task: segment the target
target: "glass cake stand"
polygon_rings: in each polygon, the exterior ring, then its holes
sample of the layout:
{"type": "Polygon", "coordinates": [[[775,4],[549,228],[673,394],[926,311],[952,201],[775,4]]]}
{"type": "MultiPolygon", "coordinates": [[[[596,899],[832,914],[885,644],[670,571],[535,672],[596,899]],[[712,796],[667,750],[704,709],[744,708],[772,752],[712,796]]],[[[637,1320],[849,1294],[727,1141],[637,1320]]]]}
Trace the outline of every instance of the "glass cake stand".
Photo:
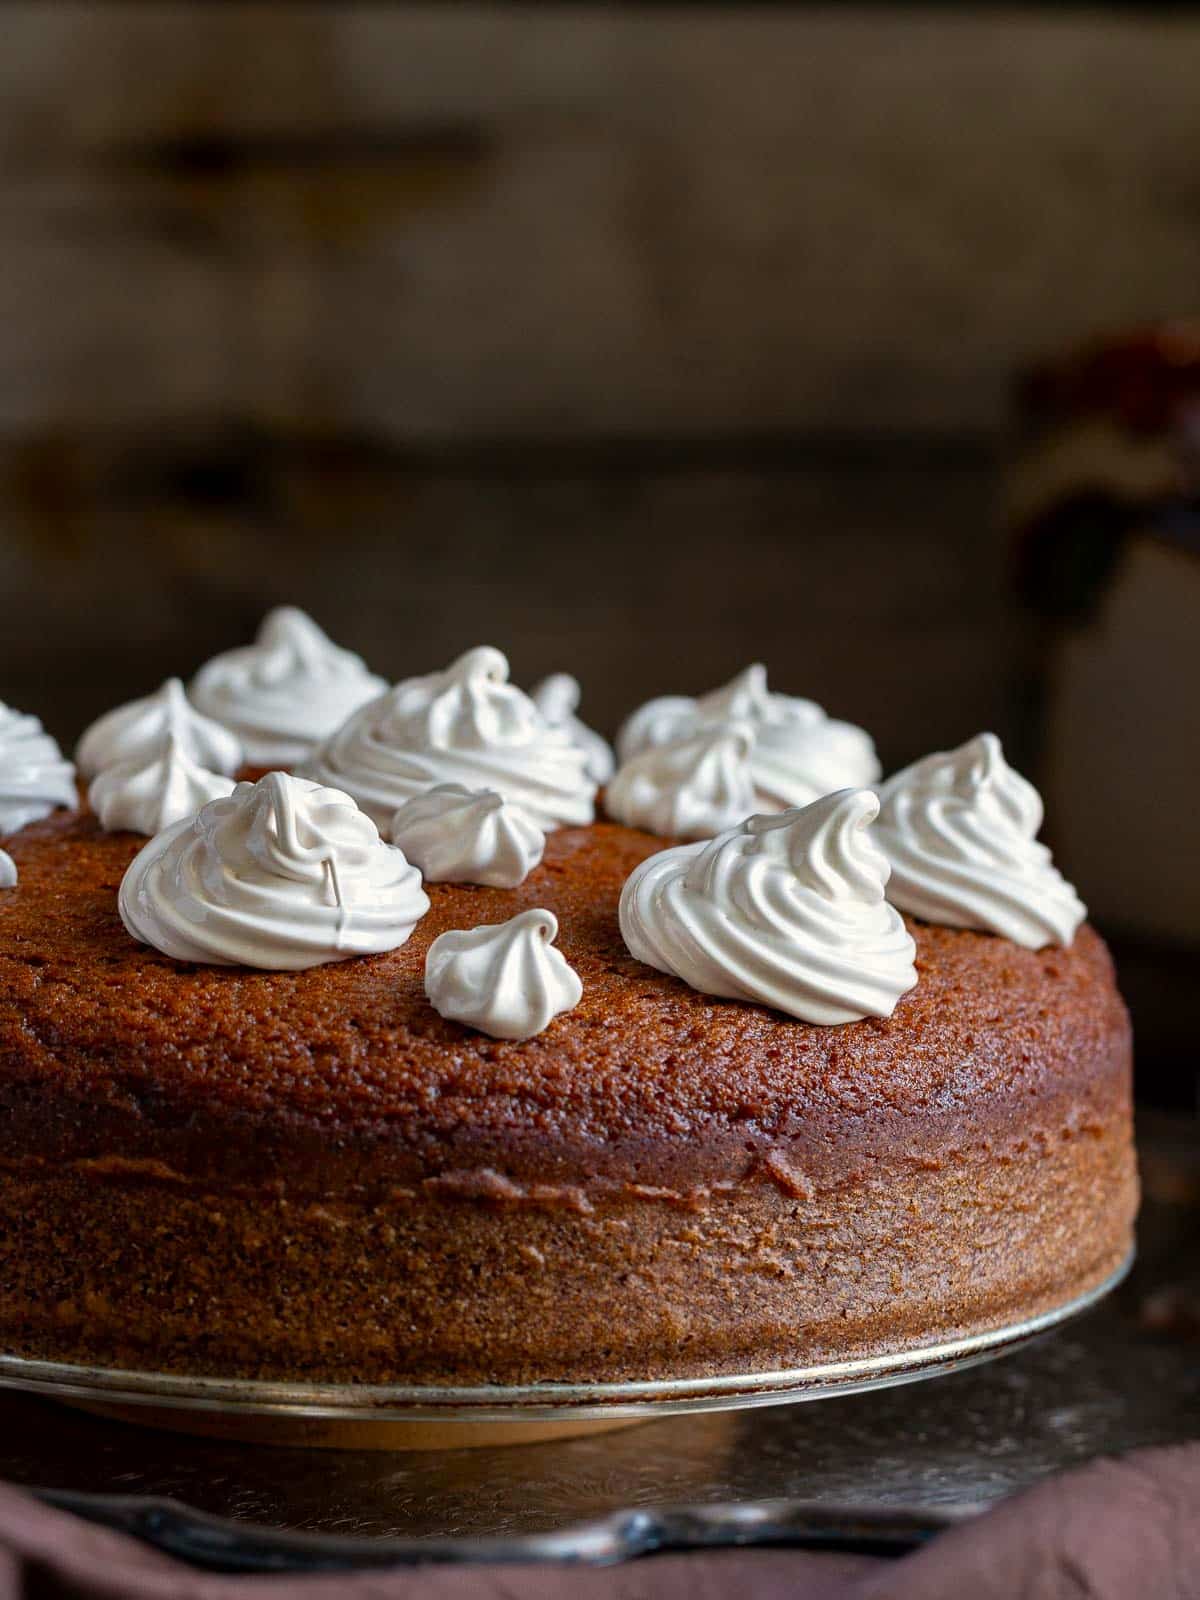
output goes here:
{"type": "Polygon", "coordinates": [[[1094,1305],[1123,1279],[1132,1265],[1133,1252],[1114,1273],[1084,1294],[1039,1315],[982,1332],[895,1352],[776,1371],[647,1382],[463,1387],[312,1384],[214,1378],[107,1369],[0,1355],[0,1386],[42,1395],[115,1419],[206,1436],[270,1444],[356,1449],[437,1450],[561,1439],[679,1414],[734,1410],[852,1394],[938,1376],[1009,1353],[1094,1305]]]}

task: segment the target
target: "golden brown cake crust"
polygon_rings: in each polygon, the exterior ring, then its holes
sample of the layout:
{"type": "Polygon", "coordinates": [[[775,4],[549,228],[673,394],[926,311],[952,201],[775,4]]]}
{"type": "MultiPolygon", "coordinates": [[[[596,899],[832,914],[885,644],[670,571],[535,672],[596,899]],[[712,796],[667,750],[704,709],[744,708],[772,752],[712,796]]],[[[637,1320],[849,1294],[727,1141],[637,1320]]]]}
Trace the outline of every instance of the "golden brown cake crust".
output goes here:
{"type": "Polygon", "coordinates": [[[9,842],[22,883],[0,906],[0,1152],[37,1148],[47,1155],[150,1155],[186,1173],[302,1178],[291,1158],[302,1148],[305,1174],[320,1184],[427,1177],[461,1156],[501,1161],[519,1178],[545,1179],[549,1151],[572,1182],[603,1175],[689,1182],[741,1178],[749,1147],[796,1146],[822,1165],[846,1148],[884,1149],[890,1132],[906,1143],[912,1122],[978,1131],[1017,1094],[1045,1099],[1067,1092],[1085,1118],[1090,1104],[1104,1105],[1126,1068],[1127,1022],[1102,941],[1085,927],[1070,949],[1032,952],[990,936],[913,923],[920,981],[891,1017],[834,1028],[808,1027],[769,1009],[710,999],[632,959],[619,936],[615,906],[627,872],[663,842],[609,823],[551,834],[543,864],[516,890],[430,884],[431,912],[399,951],[286,974],[180,964],[134,942],[121,926],[115,902],[121,875],[142,841],[127,834],[105,834],[87,817],[44,822],[9,842]],[[423,994],[423,962],[430,941],[445,929],[500,921],[529,906],[548,906],[560,919],[559,947],[585,984],[581,1005],[525,1044],[496,1041],[436,1016],[423,994]]]}
{"type": "Polygon", "coordinates": [[[1069,1298],[1113,1270],[1128,1249],[1136,1192],[1131,1140],[1129,1028],[1102,940],[1084,927],[1070,949],[1030,952],[997,937],[915,924],[920,982],[889,1018],[822,1030],[758,1007],[707,998],[631,959],[617,930],[616,903],[627,872],[663,841],[608,823],[551,834],[544,861],[516,891],[430,884],[431,911],[402,950],[290,974],[182,965],[134,943],[117,918],[116,887],[140,839],[100,833],[91,817],[56,816],[7,842],[21,886],[0,898],[0,1215],[11,1222],[0,1249],[0,1342],[29,1351],[214,1371],[398,1379],[633,1376],[769,1365],[964,1332],[1069,1298]],[[422,994],[424,952],[440,931],[502,919],[535,904],[559,916],[559,947],[584,980],[582,1004],[525,1044],[496,1042],[436,1016],[422,994]]]}

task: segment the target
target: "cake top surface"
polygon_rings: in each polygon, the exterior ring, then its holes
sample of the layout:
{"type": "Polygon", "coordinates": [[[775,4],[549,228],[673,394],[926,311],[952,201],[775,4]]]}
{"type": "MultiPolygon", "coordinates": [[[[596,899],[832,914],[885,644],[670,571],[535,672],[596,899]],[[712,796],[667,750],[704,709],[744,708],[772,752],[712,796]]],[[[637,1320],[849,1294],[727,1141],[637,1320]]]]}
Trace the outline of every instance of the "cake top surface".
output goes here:
{"type": "Polygon", "coordinates": [[[0,1100],[14,1148],[34,1128],[40,1148],[80,1154],[113,1149],[112,1126],[123,1129],[117,1147],[175,1164],[251,1173],[270,1167],[275,1136],[306,1140],[313,1165],[373,1165],[399,1179],[423,1167],[433,1142],[441,1165],[492,1163],[507,1172],[537,1171],[548,1149],[573,1152],[574,1171],[634,1173],[648,1150],[645,1181],[703,1183],[738,1174],[749,1150],[781,1139],[805,1151],[812,1167],[837,1160],[847,1138],[899,1139],[898,1116],[940,1118],[951,1136],[957,1118],[1023,1091],[1051,1095],[1071,1074],[1102,1073],[1125,1023],[1104,943],[1085,926],[1068,949],[1027,950],[996,936],[911,922],[920,981],[889,1017],[830,1029],[804,1025],[764,1007],[716,1000],[634,960],[620,936],[617,908],[623,882],[663,841],[611,822],[554,831],[542,859],[517,889],[429,883],[430,909],[406,944],[388,953],[292,973],[183,965],[135,942],[120,924],[116,891],[141,839],[102,831],[90,814],[57,813],[5,843],[29,892],[0,899],[0,1100]],[[538,906],[559,919],[557,946],[584,983],[581,1003],[532,1040],[509,1044],[437,1016],[422,988],[426,952],[439,933],[504,920],[538,906]],[[53,1082],[61,1121],[48,1127],[44,1086],[53,1082]]]}

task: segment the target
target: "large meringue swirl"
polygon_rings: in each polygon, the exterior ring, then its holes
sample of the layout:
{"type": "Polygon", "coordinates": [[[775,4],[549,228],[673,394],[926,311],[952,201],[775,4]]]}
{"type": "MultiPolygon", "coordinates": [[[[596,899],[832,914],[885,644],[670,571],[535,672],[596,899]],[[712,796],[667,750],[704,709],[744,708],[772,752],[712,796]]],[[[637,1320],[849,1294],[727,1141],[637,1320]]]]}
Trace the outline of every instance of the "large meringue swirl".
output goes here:
{"type": "Polygon", "coordinates": [[[663,836],[690,840],[707,838],[740,823],[756,810],[755,786],[748,759],[755,738],[750,725],[736,722],[717,726],[663,745],[652,745],[631,757],[617,772],[605,792],[604,807],[610,816],[626,825],[663,836]]]}
{"type": "Polygon", "coordinates": [[[310,778],[342,787],[384,828],[404,801],[438,784],[453,782],[473,790],[489,788],[523,807],[546,830],[562,825],[579,825],[593,821],[596,786],[586,775],[586,757],[564,729],[550,727],[526,694],[508,682],[509,664],[499,649],[480,647],[468,651],[443,672],[404,681],[354,714],[303,769],[310,778]]]}
{"type": "Polygon", "coordinates": [[[471,883],[500,888],[515,888],[542,859],[546,836],[531,815],[493,790],[471,791],[458,784],[445,784],[413,797],[398,809],[392,822],[391,837],[427,881],[471,883]]]}
{"type": "Polygon", "coordinates": [[[830,718],[816,702],[768,691],[765,666],[754,663],[723,687],[699,698],[668,696],[649,701],[628,719],[618,734],[618,757],[623,763],[648,746],[667,743],[700,730],[733,720],[748,723],[756,732],[750,759],[761,806],[765,809],[805,805],[824,794],[843,787],[872,785],[882,772],[870,736],[859,727],[830,718]]]}
{"type": "Polygon", "coordinates": [[[615,764],[612,750],[607,741],[576,715],[582,693],[578,680],[568,673],[555,673],[540,681],[530,692],[531,698],[549,725],[564,728],[572,739],[587,755],[587,772],[590,779],[598,785],[604,785],[613,774],[615,764]]]}
{"type": "Polygon", "coordinates": [[[78,803],[74,766],[62,756],[58,743],[45,731],[38,717],[19,713],[0,702],[0,835],[14,833],[28,824],[43,819],[59,806],[75,807],[78,803]]]}
{"type": "Polygon", "coordinates": [[[405,942],[429,905],[417,872],[396,847],[383,843],[372,821],[343,793],[274,771],[255,784],[239,783],[230,797],[218,799],[151,839],[129,866],[119,890],[119,913],[134,938],[178,960],[283,970],[299,970],[356,955],[394,950],[405,942]]]}
{"type": "Polygon", "coordinates": [[[500,1039],[525,1040],[543,1031],[554,1017],[578,1004],[582,994],[582,981],[553,944],[559,925],[552,911],[537,908],[524,911],[503,923],[444,933],[432,943],[426,957],[425,986],[428,999],[439,1014],[500,1039]]]}
{"type": "Polygon", "coordinates": [[[85,731],[76,749],[76,760],[82,775],[89,779],[110,766],[128,762],[145,762],[152,757],[166,734],[174,736],[180,748],[201,767],[212,772],[232,774],[244,763],[240,740],[224,726],[199,712],[188,700],[181,679],[173,678],[166,680],[155,693],[118,707],[100,717],[85,731]]]}
{"type": "Polygon", "coordinates": [[[241,741],[247,762],[255,766],[291,766],[305,759],[358,708],[387,689],[387,684],[369,671],[359,656],[334,644],[312,619],[296,607],[279,607],[265,616],[254,643],[216,655],[198,671],[190,687],[190,698],[197,707],[232,730],[241,741]]]}
{"type": "Polygon", "coordinates": [[[900,996],[916,985],[915,946],[898,912],[883,897],[889,868],[865,831],[880,809],[877,797],[866,789],[833,792],[802,809],[756,816],[707,843],[675,846],[639,864],[625,884],[620,901],[620,928],[633,957],[679,978],[699,992],[772,1006],[810,1024],[831,1025],[891,1014],[900,996]]]}
{"type": "Polygon", "coordinates": [[[169,826],[193,815],[207,802],[231,794],[235,786],[233,778],[206,770],[192,760],[176,735],[166,732],[148,755],[107,768],[90,783],[88,801],[104,831],[132,831],[152,836],[169,826]]]}
{"type": "Polygon", "coordinates": [[[892,867],[888,896],[895,905],[929,922],[994,932],[1034,950],[1049,943],[1070,944],[1087,911],[1074,890],[1053,865],[1049,849],[1035,839],[1043,819],[1042,801],[1035,788],[1005,762],[999,738],[985,732],[952,752],[930,755],[890,778],[880,790],[881,810],[875,834],[892,867]]]}

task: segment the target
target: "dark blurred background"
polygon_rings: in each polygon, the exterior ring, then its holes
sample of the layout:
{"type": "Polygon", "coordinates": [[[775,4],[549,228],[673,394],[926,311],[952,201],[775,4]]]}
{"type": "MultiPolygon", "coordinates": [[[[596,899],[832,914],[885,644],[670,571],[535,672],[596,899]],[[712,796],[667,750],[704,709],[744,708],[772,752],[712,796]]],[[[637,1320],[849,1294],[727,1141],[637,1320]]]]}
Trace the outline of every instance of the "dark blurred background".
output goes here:
{"type": "Polygon", "coordinates": [[[584,714],[605,731],[649,693],[710,688],[754,657],[768,661],[774,681],[870,728],[888,767],[991,727],[1047,790],[1056,845],[1123,954],[1154,1092],[1185,1101],[1195,1090],[1191,986],[1200,931],[1200,865],[1190,817],[1196,768],[1198,564],[1188,539],[1163,539],[1164,490],[1138,479],[1122,500],[1119,427],[1093,523],[1072,522],[1066,562],[1028,560],[1036,508],[1012,493],[1014,463],[1055,428],[1055,408],[1030,433],[1019,375],[1076,341],[1200,312],[1200,15],[1187,10],[843,7],[61,4],[6,4],[0,23],[0,698],[38,713],[67,742],[99,711],[249,636],[269,604],[292,600],[391,678],[433,668],[478,641],[503,646],[521,682],[564,667],[584,680],[584,714]]]}

